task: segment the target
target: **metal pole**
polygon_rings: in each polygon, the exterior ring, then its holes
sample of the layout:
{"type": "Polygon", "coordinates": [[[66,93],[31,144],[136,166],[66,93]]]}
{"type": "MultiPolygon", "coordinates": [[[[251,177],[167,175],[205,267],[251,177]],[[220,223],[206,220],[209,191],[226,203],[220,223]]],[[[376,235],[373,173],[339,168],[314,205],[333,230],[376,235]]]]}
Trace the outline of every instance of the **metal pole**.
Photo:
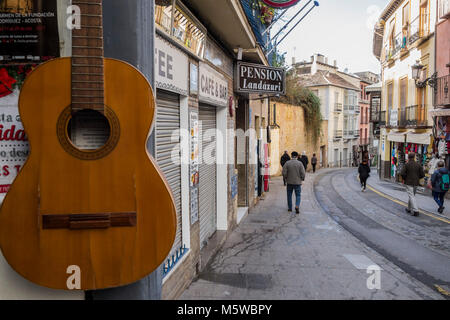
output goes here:
{"type": "MultiPolygon", "coordinates": [[[[275,44],[273,48],[265,55],[268,56],[269,56],[272,51],[289,35],[292,31],[315,7],[318,6],[318,2],[316,1],[315,0],[315,5],[312,7],[310,9],[299,21],[295,24],[281,40],[275,44]]],[[[280,31],[281,31],[286,28],[286,27],[290,22],[284,26],[280,31]]],[[[310,0],[307,5],[312,1],[313,0],[310,0]]],[[[278,35],[278,34],[273,38],[275,39],[278,35]]],[[[299,12],[303,10],[303,8],[299,11],[299,12]]]]}
{"type": "Polygon", "coordinates": [[[273,38],[274,39],[285,29],[286,29],[289,24],[299,15],[312,0],[309,0],[308,3],[303,6],[291,19],[287,22],[283,28],[281,28],[273,38]]]}
{"type": "Polygon", "coordinates": [[[276,46],[278,46],[290,33],[311,11],[317,6],[315,4],[314,6],[310,8],[310,9],[289,31],[279,42],[277,42],[276,46]]]}

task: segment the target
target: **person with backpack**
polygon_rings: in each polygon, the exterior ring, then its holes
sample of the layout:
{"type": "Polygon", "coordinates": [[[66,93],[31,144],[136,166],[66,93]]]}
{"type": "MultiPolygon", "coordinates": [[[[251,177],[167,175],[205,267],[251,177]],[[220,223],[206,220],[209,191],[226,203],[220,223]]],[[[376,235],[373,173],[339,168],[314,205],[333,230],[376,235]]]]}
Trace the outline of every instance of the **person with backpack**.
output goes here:
{"type": "Polygon", "coordinates": [[[359,177],[361,185],[361,191],[364,192],[366,191],[366,184],[367,180],[370,175],[370,167],[366,158],[363,158],[363,160],[360,164],[358,168],[359,177]]]}
{"type": "Polygon", "coordinates": [[[419,216],[419,210],[417,205],[416,196],[417,188],[420,184],[420,179],[424,178],[425,174],[423,168],[419,163],[415,161],[415,153],[411,151],[408,155],[408,162],[403,167],[400,173],[406,186],[406,190],[408,195],[408,208],[405,208],[406,212],[415,216],[419,216]]]}
{"type": "Polygon", "coordinates": [[[445,210],[444,203],[444,198],[446,194],[450,188],[450,179],[449,170],[444,167],[444,161],[440,160],[437,165],[437,170],[435,170],[431,177],[432,194],[434,199],[439,207],[437,211],[442,215],[444,208],[445,210]]]}
{"type": "MultiPolygon", "coordinates": [[[[286,162],[290,160],[291,160],[290,155],[289,157],[288,151],[284,151],[284,153],[281,158],[280,160],[280,164],[282,168],[283,168],[286,162]]],[[[286,180],[283,176],[283,180],[285,187],[286,185],[286,180]]]]}

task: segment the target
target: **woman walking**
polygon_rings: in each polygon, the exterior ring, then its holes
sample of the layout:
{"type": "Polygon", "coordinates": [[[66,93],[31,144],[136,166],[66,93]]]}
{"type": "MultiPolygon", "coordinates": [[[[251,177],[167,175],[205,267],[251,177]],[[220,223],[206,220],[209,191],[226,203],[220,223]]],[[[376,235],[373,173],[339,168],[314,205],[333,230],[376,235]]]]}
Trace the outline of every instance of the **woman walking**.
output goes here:
{"type": "Polygon", "coordinates": [[[359,166],[358,169],[359,177],[361,185],[361,191],[364,192],[365,192],[366,188],[366,182],[368,178],[370,175],[370,167],[366,158],[364,158],[362,162],[359,166]]]}

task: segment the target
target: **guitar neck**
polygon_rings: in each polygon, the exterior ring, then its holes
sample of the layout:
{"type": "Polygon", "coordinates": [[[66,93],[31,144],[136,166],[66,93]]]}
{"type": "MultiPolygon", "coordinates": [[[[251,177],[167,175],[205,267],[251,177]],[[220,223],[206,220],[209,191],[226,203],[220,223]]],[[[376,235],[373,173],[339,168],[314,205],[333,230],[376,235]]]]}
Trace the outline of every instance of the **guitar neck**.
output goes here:
{"type": "Polygon", "coordinates": [[[104,111],[104,69],[103,60],[104,56],[103,41],[102,0],[72,0],[72,5],[78,6],[81,11],[81,29],[73,29],[72,35],[72,111],[75,112],[84,109],[93,109],[102,112],[104,111]]]}

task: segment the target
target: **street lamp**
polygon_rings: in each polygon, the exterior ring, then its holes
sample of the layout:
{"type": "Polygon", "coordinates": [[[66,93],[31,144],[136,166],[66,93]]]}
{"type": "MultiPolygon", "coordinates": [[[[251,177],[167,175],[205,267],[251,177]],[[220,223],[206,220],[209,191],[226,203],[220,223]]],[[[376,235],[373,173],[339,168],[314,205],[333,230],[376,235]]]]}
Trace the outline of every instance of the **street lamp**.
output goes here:
{"type": "Polygon", "coordinates": [[[436,90],[436,87],[437,73],[435,73],[431,76],[423,81],[420,81],[420,79],[421,73],[424,67],[424,66],[419,63],[421,62],[417,60],[415,64],[411,67],[412,69],[412,77],[415,81],[416,86],[420,88],[424,88],[427,84],[431,87],[436,90]]]}

